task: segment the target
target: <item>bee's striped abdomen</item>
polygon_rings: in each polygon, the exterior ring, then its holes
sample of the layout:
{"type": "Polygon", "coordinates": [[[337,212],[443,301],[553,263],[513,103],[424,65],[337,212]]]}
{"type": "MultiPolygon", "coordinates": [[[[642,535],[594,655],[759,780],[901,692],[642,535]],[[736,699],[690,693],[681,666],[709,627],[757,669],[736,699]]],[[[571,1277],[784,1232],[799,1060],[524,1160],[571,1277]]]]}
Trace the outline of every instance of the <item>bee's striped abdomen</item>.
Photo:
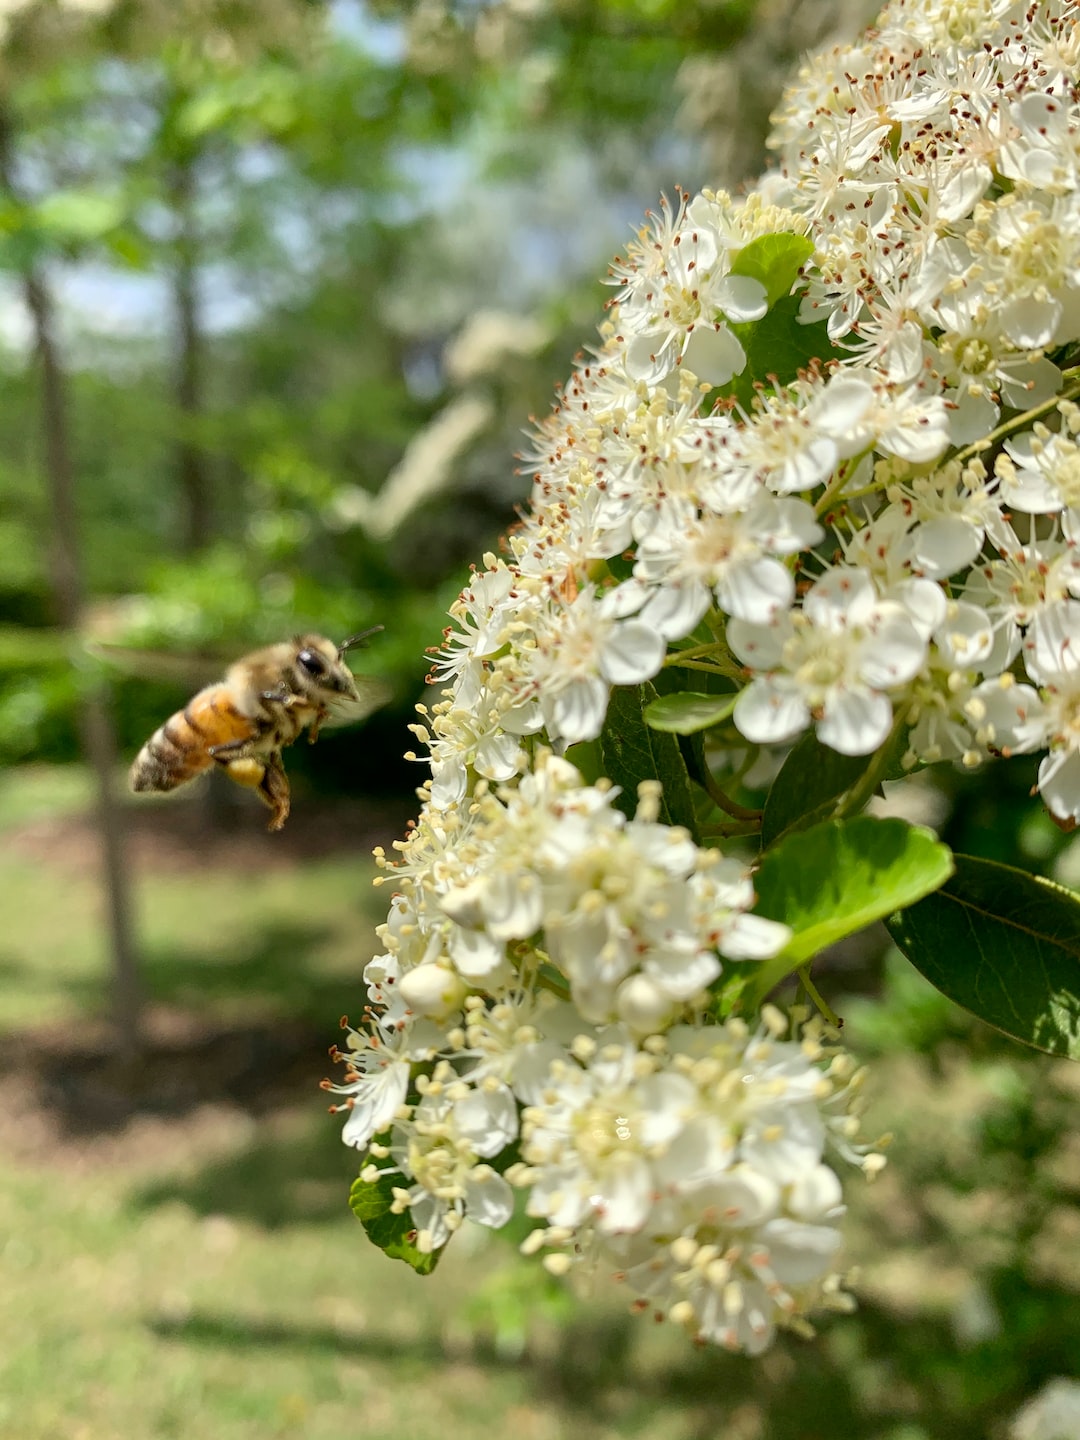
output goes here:
{"type": "Polygon", "coordinates": [[[169,718],[148,740],[135,759],[130,774],[132,788],[138,791],[170,791],[208,769],[215,762],[209,751],[211,747],[252,738],[257,729],[251,718],[240,713],[231,702],[226,685],[218,684],[198,693],[186,707],[169,718]]]}

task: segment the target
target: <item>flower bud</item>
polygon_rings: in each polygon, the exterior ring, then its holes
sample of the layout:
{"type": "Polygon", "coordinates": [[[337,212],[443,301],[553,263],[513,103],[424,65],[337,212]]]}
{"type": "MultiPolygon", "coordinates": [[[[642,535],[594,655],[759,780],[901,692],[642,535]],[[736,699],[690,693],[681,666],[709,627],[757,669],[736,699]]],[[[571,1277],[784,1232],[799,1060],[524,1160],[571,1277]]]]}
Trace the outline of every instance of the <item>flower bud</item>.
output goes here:
{"type": "Polygon", "coordinates": [[[469,987],[454,970],[438,962],[427,962],[401,976],[398,986],[398,994],[411,1011],[416,1014],[436,1018],[442,1018],[460,1010],[469,987]]]}
{"type": "Polygon", "coordinates": [[[644,974],[639,972],[628,977],[619,987],[616,993],[615,1002],[617,1014],[635,1034],[646,1035],[665,1028],[674,1014],[675,1006],[670,996],[664,993],[654,981],[644,974]]]}

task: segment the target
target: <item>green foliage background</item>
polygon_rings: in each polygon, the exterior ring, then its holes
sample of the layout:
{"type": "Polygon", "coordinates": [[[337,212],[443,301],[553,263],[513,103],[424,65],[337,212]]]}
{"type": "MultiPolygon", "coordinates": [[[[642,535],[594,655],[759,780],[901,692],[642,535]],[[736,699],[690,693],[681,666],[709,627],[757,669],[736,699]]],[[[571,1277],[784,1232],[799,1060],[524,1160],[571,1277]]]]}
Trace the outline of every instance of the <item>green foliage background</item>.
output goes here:
{"type": "MultiPolygon", "coordinates": [[[[377,663],[397,682],[399,728],[417,694],[440,618],[471,562],[507,527],[528,486],[512,459],[527,414],[546,410],[552,383],[593,328],[605,294],[595,281],[627,225],[661,190],[706,179],[700,147],[674,130],[680,64],[738,40],[754,14],[750,3],[673,7],[634,2],[557,7],[526,22],[510,7],[319,4],[118,6],[100,17],[40,0],[11,20],[6,34],[0,262],[8,293],[0,423],[0,759],[74,756],[77,667],[85,640],[206,660],[206,674],[249,646],[310,625],[334,635],[384,622],[377,663]],[[510,329],[539,321],[543,339],[521,354],[497,355],[467,386],[493,404],[493,418],[452,466],[446,484],[386,536],[344,519],[356,490],[376,496],[412,441],[456,392],[444,346],[478,309],[507,310],[510,329]],[[58,606],[49,566],[50,508],[40,414],[41,374],[21,295],[31,274],[43,280],[55,312],[77,489],[78,541],[88,594],[82,635],[53,636],[58,606]]],[[[150,719],[192,686],[146,659],[113,655],[122,748],[136,746],[150,719]]]]}

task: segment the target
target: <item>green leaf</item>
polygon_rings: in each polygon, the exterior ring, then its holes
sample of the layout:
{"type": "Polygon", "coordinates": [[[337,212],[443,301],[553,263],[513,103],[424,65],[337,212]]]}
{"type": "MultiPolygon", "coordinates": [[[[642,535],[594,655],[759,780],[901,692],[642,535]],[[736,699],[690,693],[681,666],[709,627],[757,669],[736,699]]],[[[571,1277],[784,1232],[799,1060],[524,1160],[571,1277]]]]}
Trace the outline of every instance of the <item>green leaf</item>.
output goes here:
{"type": "Polygon", "coordinates": [[[751,993],[756,980],[759,961],[737,961],[725,960],[721,977],[710,986],[711,998],[710,1011],[718,1019],[725,1019],[732,1014],[744,1011],[744,996],[751,993]]]}
{"type": "Polygon", "coordinates": [[[37,627],[32,628],[15,625],[0,625],[0,673],[9,669],[32,670],[50,669],[58,665],[68,666],[71,662],[71,652],[78,639],[73,632],[37,627]]]}
{"type": "Polygon", "coordinates": [[[118,226],[125,217],[126,206],[122,195],[92,190],[56,191],[42,200],[36,209],[36,222],[40,229],[56,239],[72,242],[87,242],[100,239],[118,226]]]}
{"type": "Polygon", "coordinates": [[[633,551],[627,551],[618,555],[610,557],[605,561],[609,574],[616,580],[620,582],[627,580],[632,576],[636,561],[636,557],[633,551]]]}
{"type": "Polygon", "coordinates": [[[1034,1048],[1080,1060],[1080,896],[1047,880],[993,861],[958,855],[955,874],[941,890],[887,922],[893,939],[912,964],[942,993],[990,1025],[1034,1048]]]}
{"type": "Polygon", "coordinates": [[[602,753],[599,738],[593,740],[578,742],[568,747],[565,753],[565,759],[576,767],[587,784],[594,785],[605,773],[602,753]]]}
{"type": "Polygon", "coordinates": [[[789,294],[799,275],[800,269],[813,253],[814,243],[805,236],[790,232],[761,235],[739,251],[731,265],[731,273],[755,278],[765,287],[769,308],[789,294]]]}
{"type": "Polygon", "coordinates": [[[754,881],[758,899],[754,912],[789,925],[794,934],[780,955],[760,966],[755,993],[760,999],[790,971],[807,962],[827,946],[922,899],[942,885],[954,871],[951,853],[931,832],[895,818],[882,819],[864,815],[845,821],[833,820],[790,835],[766,853],[754,881]]]}
{"type": "Polygon", "coordinates": [[[46,239],[39,231],[28,225],[26,228],[0,233],[0,270],[24,274],[38,263],[48,248],[46,239]]]}
{"type": "Polygon", "coordinates": [[[130,228],[118,227],[102,238],[107,246],[110,254],[130,269],[145,269],[150,265],[154,252],[152,244],[142,235],[130,228]]]}
{"type": "Polygon", "coordinates": [[[788,833],[806,829],[825,820],[842,816],[845,798],[851,797],[850,811],[860,807],[854,801],[865,804],[881,779],[892,777],[894,758],[903,751],[906,728],[901,726],[878,751],[864,756],[845,756],[821,743],[813,731],[807,732],[789,753],[774,781],[764,805],[761,842],[764,850],[788,833]]]}
{"type": "Polygon", "coordinates": [[[361,1222],[370,1239],[390,1258],[400,1259],[421,1275],[431,1274],[441,1258],[442,1249],[429,1253],[420,1252],[415,1243],[415,1225],[409,1213],[395,1214],[391,1208],[395,1175],[383,1170],[376,1181],[369,1181],[359,1176],[350,1189],[349,1206],[361,1222]]]}
{"type": "MultiPolygon", "coordinates": [[[[678,744],[691,782],[703,790],[707,790],[711,776],[705,754],[704,738],[701,732],[696,732],[690,735],[679,735],[678,744]]],[[[696,808],[700,809],[703,799],[702,795],[695,795],[696,808]]]]}
{"type": "Polygon", "coordinates": [[[190,98],[180,108],[176,116],[175,125],[178,134],[188,139],[198,139],[223,128],[231,120],[235,106],[233,97],[227,86],[215,85],[207,88],[190,98]]]}
{"type": "Polygon", "coordinates": [[[631,818],[636,811],[638,782],[647,779],[659,780],[662,787],[660,818],[664,823],[682,825],[696,835],[696,820],[691,783],[676,735],[651,730],[644,720],[644,710],[657,701],[657,692],[650,683],[638,687],[617,687],[612,690],[600,743],[606,775],[622,789],[615,803],[631,818]]]}
{"type": "Polygon", "coordinates": [[[748,411],[755,396],[754,381],[772,386],[771,376],[780,386],[789,383],[815,359],[822,361],[840,354],[829,339],[825,322],[802,325],[797,319],[802,298],[798,295],[789,295],[780,300],[758,321],[732,324],[730,328],[740,341],[748,358],[742,373],[715,393],[722,398],[733,397],[748,411]]]}
{"type": "Polygon", "coordinates": [[[734,709],[737,694],[709,695],[693,692],[681,692],[661,696],[647,705],[643,713],[646,724],[652,729],[679,735],[687,735],[704,730],[728,718],[734,709]]]}

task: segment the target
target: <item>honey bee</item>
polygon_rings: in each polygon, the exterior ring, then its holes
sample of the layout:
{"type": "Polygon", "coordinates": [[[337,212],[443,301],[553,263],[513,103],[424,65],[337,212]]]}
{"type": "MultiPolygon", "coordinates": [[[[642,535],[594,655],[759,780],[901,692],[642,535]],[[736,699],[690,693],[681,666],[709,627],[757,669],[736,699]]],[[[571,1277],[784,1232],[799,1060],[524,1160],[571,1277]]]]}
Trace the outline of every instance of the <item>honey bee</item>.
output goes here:
{"type": "Polygon", "coordinates": [[[255,790],[273,813],[267,827],[273,833],[282,829],[290,810],[290,786],[282,762],[282,751],[306,729],[312,744],[334,707],[344,705],[346,717],[360,719],[387,698],[382,682],[355,677],[345,664],[345,653],[384,628],[378,625],[337,645],[328,639],[311,633],[255,651],[236,660],[223,679],[201,690],[153,734],[138,753],[129,775],[134,791],[170,791],[217,765],[232,781],[255,790]]]}

